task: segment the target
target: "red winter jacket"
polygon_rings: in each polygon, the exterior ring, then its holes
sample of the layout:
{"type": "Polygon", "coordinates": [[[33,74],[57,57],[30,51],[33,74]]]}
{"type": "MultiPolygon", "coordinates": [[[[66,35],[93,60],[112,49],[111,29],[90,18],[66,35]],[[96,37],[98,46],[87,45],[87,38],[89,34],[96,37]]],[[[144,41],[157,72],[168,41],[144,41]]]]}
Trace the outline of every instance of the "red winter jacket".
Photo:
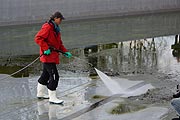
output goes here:
{"type": "MultiPolygon", "coordinates": [[[[41,30],[37,33],[35,37],[35,41],[40,47],[40,55],[43,54],[44,51],[49,49],[50,46],[55,48],[64,52],[67,52],[67,50],[64,46],[61,39],[61,34],[60,32],[57,34],[54,29],[54,25],[51,23],[45,23],[44,25],[43,23],[41,30]]],[[[46,63],[54,63],[59,64],[59,53],[55,52],[56,51],[51,51],[51,54],[49,55],[42,55],[40,59],[41,62],[46,63]]]]}

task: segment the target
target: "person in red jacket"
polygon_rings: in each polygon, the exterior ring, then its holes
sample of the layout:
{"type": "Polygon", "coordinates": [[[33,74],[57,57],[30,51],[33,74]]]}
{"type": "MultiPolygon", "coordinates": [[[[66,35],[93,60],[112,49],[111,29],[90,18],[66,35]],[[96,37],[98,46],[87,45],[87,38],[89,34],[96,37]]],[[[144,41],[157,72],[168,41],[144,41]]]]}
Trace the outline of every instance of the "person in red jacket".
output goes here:
{"type": "Polygon", "coordinates": [[[64,101],[57,98],[56,95],[56,89],[58,85],[59,77],[58,71],[56,65],[57,64],[59,64],[59,53],[56,51],[54,50],[61,50],[67,58],[69,58],[73,55],[64,47],[62,40],[61,39],[60,27],[59,26],[64,19],[63,15],[59,12],[55,12],[50,18],[49,22],[46,22],[46,23],[42,25],[42,27],[39,32],[35,35],[35,41],[40,47],[40,55],[42,55],[40,58],[40,60],[43,64],[43,71],[39,79],[38,78],[37,93],[37,97],[40,99],[48,99],[49,97],[49,101],[50,103],[59,104],[63,103],[64,101]],[[45,91],[47,87],[49,96],[45,94],[45,91]]]}

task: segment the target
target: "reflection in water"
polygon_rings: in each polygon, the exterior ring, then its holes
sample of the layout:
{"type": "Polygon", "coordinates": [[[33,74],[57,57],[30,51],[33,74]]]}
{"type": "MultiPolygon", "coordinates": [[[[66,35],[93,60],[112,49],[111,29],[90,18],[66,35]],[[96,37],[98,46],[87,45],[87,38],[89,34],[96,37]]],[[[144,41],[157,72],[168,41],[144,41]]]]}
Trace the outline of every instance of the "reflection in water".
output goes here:
{"type": "Polygon", "coordinates": [[[57,114],[59,109],[63,107],[63,105],[59,105],[53,104],[45,103],[45,101],[38,101],[37,104],[38,119],[41,120],[57,120],[57,114]]]}
{"type": "MultiPolygon", "coordinates": [[[[92,67],[88,63],[94,64],[93,65],[93,66],[100,70],[102,70],[106,72],[110,75],[129,74],[135,74],[149,72],[151,73],[159,69],[162,69],[160,65],[164,64],[163,60],[164,60],[162,55],[168,51],[169,51],[169,47],[171,44],[173,49],[174,47],[173,55],[176,56],[179,54],[177,47],[178,48],[179,43],[177,40],[178,36],[174,37],[176,38],[175,44],[176,42],[178,44],[172,45],[172,40],[173,41],[174,41],[173,36],[170,36],[166,37],[162,37],[143,39],[131,41],[127,41],[116,43],[95,45],[84,48],[74,49],[71,50],[72,54],[77,57],[75,57],[71,59],[68,59],[63,56],[61,56],[61,64],[57,66],[59,70],[64,70],[74,72],[83,72],[85,73],[90,72],[90,74],[92,74],[96,73],[92,67]]],[[[19,68],[21,68],[32,62],[39,55],[33,55],[29,56],[14,56],[10,58],[9,57],[5,57],[1,59],[0,60],[1,61],[0,72],[3,73],[9,74],[16,71],[19,68]],[[11,59],[11,62],[7,62],[8,59],[11,59]],[[5,68],[6,68],[8,72],[5,72],[5,68]]],[[[38,60],[35,64],[22,73],[17,76],[21,77],[24,76],[39,75],[41,70],[41,64],[38,60]]]]}
{"type": "Polygon", "coordinates": [[[99,45],[91,47],[85,49],[85,55],[89,57],[89,62],[99,69],[99,68],[105,70],[109,72],[113,72],[113,74],[118,74],[122,72],[126,73],[130,72],[131,73],[143,73],[144,70],[151,69],[156,69],[157,65],[157,52],[154,38],[150,39],[147,39],[139,40],[124,42],[115,43],[102,45],[99,45]]]}
{"type": "Polygon", "coordinates": [[[174,50],[172,52],[173,57],[176,57],[178,63],[179,61],[180,63],[180,35],[176,35],[175,38],[175,43],[170,47],[174,50]]]}

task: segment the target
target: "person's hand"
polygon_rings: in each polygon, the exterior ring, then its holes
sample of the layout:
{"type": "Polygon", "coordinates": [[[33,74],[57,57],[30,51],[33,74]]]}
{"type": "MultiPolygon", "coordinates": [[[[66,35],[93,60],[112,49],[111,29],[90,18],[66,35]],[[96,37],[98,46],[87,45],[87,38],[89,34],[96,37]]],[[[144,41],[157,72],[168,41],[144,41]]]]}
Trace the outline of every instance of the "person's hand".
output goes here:
{"type": "Polygon", "coordinates": [[[69,52],[65,52],[64,55],[65,57],[70,58],[72,57],[72,54],[69,52]]]}
{"type": "Polygon", "coordinates": [[[51,52],[49,48],[48,50],[46,50],[44,51],[44,55],[48,55],[52,53],[51,52]]]}

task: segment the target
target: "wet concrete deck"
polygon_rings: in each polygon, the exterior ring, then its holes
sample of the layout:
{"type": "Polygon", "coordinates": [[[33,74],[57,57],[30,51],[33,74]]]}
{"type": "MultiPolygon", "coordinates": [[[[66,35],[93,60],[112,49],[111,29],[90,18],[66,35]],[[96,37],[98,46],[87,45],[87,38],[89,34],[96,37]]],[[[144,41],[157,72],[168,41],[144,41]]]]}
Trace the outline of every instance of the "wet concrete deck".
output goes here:
{"type": "MultiPolygon", "coordinates": [[[[30,120],[28,119],[35,120],[73,120],[71,119],[78,120],[85,120],[83,119],[92,120],[96,119],[99,120],[108,119],[115,120],[119,119],[123,120],[130,119],[143,120],[144,116],[147,116],[148,120],[152,119],[152,117],[149,113],[153,113],[154,119],[152,120],[159,120],[162,116],[168,112],[167,107],[161,107],[163,106],[157,107],[153,106],[149,107],[147,105],[142,109],[136,109],[135,111],[131,111],[133,105],[130,105],[134,102],[130,102],[127,97],[128,95],[123,97],[123,94],[112,95],[110,91],[106,87],[98,77],[96,79],[92,79],[88,77],[72,77],[73,75],[76,76],[75,74],[71,74],[71,76],[62,75],[60,83],[58,89],[58,97],[66,101],[63,105],[59,105],[49,104],[48,100],[38,100],[36,97],[36,88],[37,80],[38,76],[34,77],[20,78],[9,78],[5,80],[1,81],[1,92],[0,117],[2,120],[6,119],[7,120],[30,120]],[[111,109],[121,103],[130,103],[125,107],[120,109],[120,111],[126,111],[122,115],[121,113],[116,115],[111,114],[111,109]]],[[[125,88],[128,87],[130,91],[134,94],[129,96],[134,96],[138,95],[140,91],[145,90],[141,94],[148,91],[148,86],[146,90],[140,87],[145,86],[148,82],[144,83],[143,81],[140,82],[136,80],[135,81],[119,78],[111,78],[121,83],[125,88]]],[[[136,104],[136,106],[143,106],[140,104],[136,104]]],[[[1,75],[2,78],[5,75],[1,75]]]]}

